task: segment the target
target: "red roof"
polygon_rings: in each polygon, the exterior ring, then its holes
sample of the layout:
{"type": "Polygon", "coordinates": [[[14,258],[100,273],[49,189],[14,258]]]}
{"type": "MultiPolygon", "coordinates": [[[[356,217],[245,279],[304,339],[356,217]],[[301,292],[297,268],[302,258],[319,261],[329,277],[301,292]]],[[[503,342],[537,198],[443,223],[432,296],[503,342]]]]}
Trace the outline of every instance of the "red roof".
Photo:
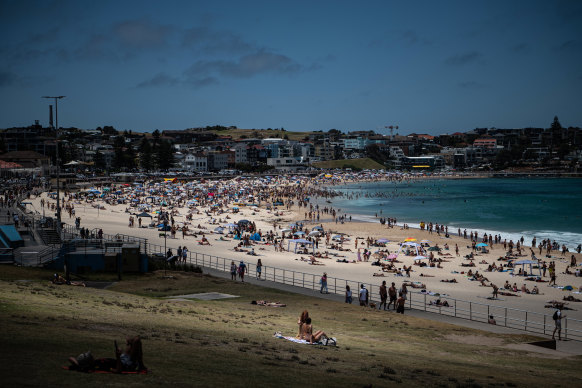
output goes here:
{"type": "Polygon", "coordinates": [[[17,163],[12,162],[8,162],[1,160],[0,161],[0,169],[20,168],[24,167],[23,166],[17,163]]]}

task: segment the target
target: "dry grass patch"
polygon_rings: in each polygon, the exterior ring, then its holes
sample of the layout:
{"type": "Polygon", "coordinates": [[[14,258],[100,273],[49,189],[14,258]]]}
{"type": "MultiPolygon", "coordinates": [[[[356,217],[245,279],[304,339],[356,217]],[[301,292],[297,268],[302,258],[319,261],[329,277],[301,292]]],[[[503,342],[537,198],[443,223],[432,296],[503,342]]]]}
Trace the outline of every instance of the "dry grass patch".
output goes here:
{"type": "Polygon", "coordinates": [[[420,386],[494,386],[581,385],[578,369],[579,357],[557,360],[523,356],[524,352],[506,349],[500,344],[524,342],[533,338],[528,336],[490,336],[478,331],[412,317],[361,309],[358,307],[192,273],[171,273],[172,279],[164,278],[163,273],[154,273],[123,281],[106,290],[52,285],[48,280],[51,274],[21,269],[15,274],[0,273],[0,279],[34,279],[27,282],[0,280],[0,318],[3,323],[0,339],[3,350],[0,354],[0,372],[5,386],[35,385],[40,386],[98,385],[273,386],[331,385],[336,386],[382,386],[396,384],[420,386]],[[144,376],[88,375],[61,370],[68,357],[90,349],[98,357],[112,357],[112,342],[139,333],[144,339],[144,358],[152,373],[144,376]],[[338,338],[339,347],[323,347],[300,345],[274,338],[275,330],[291,336],[297,332],[296,319],[303,309],[309,310],[315,326],[338,338]],[[207,301],[195,300],[179,301],[162,299],[167,296],[216,291],[240,296],[238,298],[207,301]],[[251,301],[260,299],[284,302],[287,308],[273,308],[250,305],[251,301]]]}

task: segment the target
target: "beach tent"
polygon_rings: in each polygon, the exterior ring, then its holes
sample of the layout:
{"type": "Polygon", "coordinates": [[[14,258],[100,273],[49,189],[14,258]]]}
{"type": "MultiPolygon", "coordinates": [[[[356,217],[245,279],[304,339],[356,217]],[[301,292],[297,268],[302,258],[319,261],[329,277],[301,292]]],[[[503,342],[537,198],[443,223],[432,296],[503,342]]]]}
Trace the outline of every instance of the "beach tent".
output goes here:
{"type": "Polygon", "coordinates": [[[145,212],[143,212],[139,214],[138,213],[137,217],[148,217],[152,218],[152,217],[149,213],[145,212]]]}
{"type": "Polygon", "coordinates": [[[257,241],[261,241],[261,235],[260,237],[259,233],[253,233],[255,234],[251,235],[250,240],[257,241]]]}
{"type": "Polygon", "coordinates": [[[314,243],[308,240],[304,239],[292,239],[288,240],[288,246],[287,250],[289,251],[291,242],[292,243],[295,243],[294,253],[296,253],[298,244],[299,245],[311,245],[312,249],[312,252],[315,253],[315,248],[314,243]]]}
{"type": "Polygon", "coordinates": [[[222,234],[224,232],[224,228],[220,226],[219,226],[215,228],[214,231],[215,233],[222,234]]]}
{"type": "Polygon", "coordinates": [[[417,256],[420,255],[419,248],[422,245],[412,242],[404,242],[406,243],[402,243],[400,247],[398,252],[397,253],[397,257],[403,249],[410,248],[414,248],[415,251],[417,256]]]}
{"type": "MultiPolygon", "coordinates": [[[[540,264],[537,261],[525,259],[513,262],[514,270],[512,274],[517,275],[516,271],[515,270],[516,266],[521,265],[522,267],[522,274],[526,272],[525,270],[525,266],[529,264],[529,271],[527,271],[528,276],[533,275],[533,269],[532,265],[536,265],[540,264]]],[[[538,270],[540,278],[542,276],[541,269],[538,265],[538,270]]]]}

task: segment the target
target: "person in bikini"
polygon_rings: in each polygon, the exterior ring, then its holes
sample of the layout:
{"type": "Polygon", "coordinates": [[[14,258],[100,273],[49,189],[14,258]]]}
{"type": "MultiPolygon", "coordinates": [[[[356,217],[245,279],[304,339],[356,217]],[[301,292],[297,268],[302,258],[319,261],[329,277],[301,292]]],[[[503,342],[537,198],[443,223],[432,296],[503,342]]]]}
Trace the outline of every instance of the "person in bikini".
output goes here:
{"type": "Polygon", "coordinates": [[[312,344],[315,342],[319,342],[323,337],[327,338],[328,336],[321,330],[319,330],[314,333],[313,332],[313,328],[311,322],[311,318],[308,317],[305,322],[303,326],[303,332],[301,338],[308,341],[312,344]]]}

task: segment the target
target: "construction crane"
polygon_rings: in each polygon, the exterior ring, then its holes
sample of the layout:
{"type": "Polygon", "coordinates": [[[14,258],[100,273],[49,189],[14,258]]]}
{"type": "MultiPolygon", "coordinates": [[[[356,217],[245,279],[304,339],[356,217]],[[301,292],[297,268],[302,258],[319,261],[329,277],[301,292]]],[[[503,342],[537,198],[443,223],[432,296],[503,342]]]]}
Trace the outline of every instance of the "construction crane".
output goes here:
{"type": "Polygon", "coordinates": [[[398,126],[397,126],[389,125],[391,126],[386,126],[383,128],[391,130],[390,131],[390,140],[394,139],[393,138],[394,129],[398,130],[398,126]]]}

